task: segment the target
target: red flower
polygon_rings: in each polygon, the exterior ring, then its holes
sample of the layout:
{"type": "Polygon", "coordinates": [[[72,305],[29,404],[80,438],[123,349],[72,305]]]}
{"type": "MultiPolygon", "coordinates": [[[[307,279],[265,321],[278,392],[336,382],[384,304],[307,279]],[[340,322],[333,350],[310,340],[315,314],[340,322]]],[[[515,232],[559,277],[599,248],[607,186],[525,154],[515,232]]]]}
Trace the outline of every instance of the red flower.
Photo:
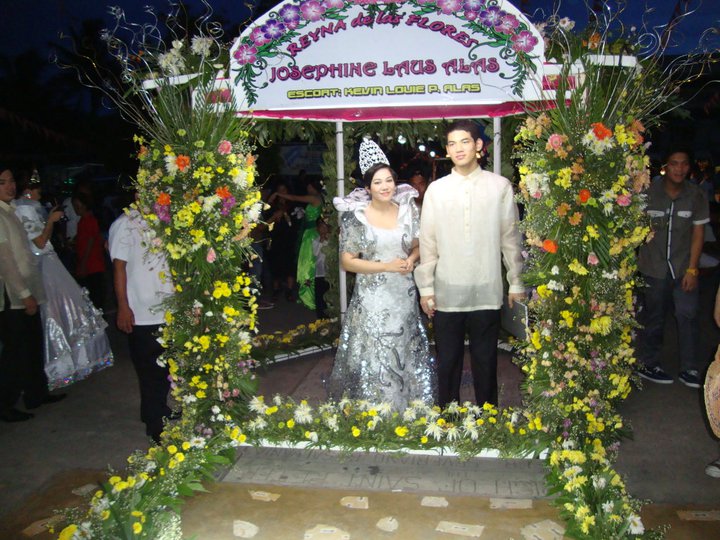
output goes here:
{"type": "Polygon", "coordinates": [[[177,156],[176,160],[176,164],[178,168],[180,171],[184,171],[186,168],[190,166],[190,160],[189,156],[183,155],[182,154],[177,156]]]}
{"type": "Polygon", "coordinates": [[[591,192],[587,189],[581,189],[578,196],[579,201],[583,204],[584,204],[589,200],[591,196],[591,192]]]}
{"type": "Polygon", "coordinates": [[[593,131],[593,133],[598,140],[603,140],[613,135],[613,132],[603,124],[599,122],[591,124],[593,131]]]}
{"type": "Polygon", "coordinates": [[[159,205],[164,206],[170,205],[171,201],[171,200],[170,196],[166,193],[165,194],[164,192],[159,194],[156,200],[159,205]]]}
{"type": "Polygon", "coordinates": [[[227,187],[228,186],[221,186],[216,189],[216,194],[222,199],[226,199],[230,197],[231,193],[227,187]]]}
{"type": "Polygon", "coordinates": [[[543,246],[542,246],[545,251],[549,253],[556,253],[558,249],[558,245],[555,241],[550,239],[547,239],[543,241],[543,246]]]}

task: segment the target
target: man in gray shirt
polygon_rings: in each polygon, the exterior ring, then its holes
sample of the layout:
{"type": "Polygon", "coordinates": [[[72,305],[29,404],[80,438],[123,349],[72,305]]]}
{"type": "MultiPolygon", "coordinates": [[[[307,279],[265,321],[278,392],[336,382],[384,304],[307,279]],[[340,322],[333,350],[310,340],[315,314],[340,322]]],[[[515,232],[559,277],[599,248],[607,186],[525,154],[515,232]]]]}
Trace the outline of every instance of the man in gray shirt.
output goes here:
{"type": "Polygon", "coordinates": [[[647,212],[650,218],[653,235],[651,240],[640,248],[638,266],[645,284],[641,296],[641,308],[638,318],[643,327],[638,336],[638,374],[645,379],[661,384],[671,384],[674,380],[658,365],[663,343],[664,322],[666,314],[673,306],[678,329],[680,364],[679,380],[688,387],[699,388],[700,384],[696,354],[698,335],[697,317],[698,303],[698,265],[704,241],[704,225],[710,221],[708,203],[701,189],[687,180],[692,159],[688,150],[674,148],[667,154],[664,176],[653,181],[647,192],[647,212]]]}

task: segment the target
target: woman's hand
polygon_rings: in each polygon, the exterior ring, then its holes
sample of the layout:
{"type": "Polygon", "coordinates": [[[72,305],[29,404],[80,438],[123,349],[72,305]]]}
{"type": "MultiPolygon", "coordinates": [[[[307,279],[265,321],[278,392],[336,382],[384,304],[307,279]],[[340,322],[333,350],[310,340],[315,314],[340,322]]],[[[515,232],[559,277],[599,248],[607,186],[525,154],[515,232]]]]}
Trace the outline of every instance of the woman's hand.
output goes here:
{"type": "Polygon", "coordinates": [[[397,273],[406,274],[412,270],[413,264],[406,259],[398,258],[394,260],[387,263],[387,272],[392,272],[397,273]]]}

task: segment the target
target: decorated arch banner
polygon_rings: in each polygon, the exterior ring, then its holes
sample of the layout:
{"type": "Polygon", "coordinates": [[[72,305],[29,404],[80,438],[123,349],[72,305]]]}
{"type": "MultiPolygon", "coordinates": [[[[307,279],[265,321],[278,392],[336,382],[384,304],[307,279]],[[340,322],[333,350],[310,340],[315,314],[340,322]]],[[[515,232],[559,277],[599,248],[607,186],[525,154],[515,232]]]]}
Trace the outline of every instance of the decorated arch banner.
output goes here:
{"type": "Polygon", "coordinates": [[[232,46],[230,73],[238,108],[241,112],[252,112],[255,116],[353,121],[357,120],[497,116],[521,112],[524,102],[540,99],[544,45],[541,35],[510,2],[503,0],[410,0],[383,4],[372,0],[289,0],[266,13],[245,30],[232,46]]]}

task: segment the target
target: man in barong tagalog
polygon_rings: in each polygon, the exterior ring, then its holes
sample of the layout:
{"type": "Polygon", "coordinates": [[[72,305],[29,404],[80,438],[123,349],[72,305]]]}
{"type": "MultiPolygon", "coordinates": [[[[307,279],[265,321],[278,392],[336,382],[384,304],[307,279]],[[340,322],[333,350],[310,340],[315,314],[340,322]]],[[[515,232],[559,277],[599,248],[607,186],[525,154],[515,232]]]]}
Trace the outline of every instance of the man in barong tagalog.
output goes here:
{"type": "Polygon", "coordinates": [[[446,150],[454,165],[450,174],[430,184],[424,197],[420,229],[420,262],[414,274],[421,298],[421,309],[434,320],[439,397],[438,402],[441,406],[460,401],[460,388],[465,348],[464,343],[466,332],[469,336],[471,363],[476,401],[480,405],[487,403],[497,405],[497,343],[500,326],[500,309],[503,303],[502,262],[506,267],[509,286],[508,305],[525,299],[525,289],[521,280],[523,264],[518,212],[511,183],[506,178],[481,169],[476,158],[484,146],[477,125],[469,120],[457,120],[446,129],[446,150]]]}

